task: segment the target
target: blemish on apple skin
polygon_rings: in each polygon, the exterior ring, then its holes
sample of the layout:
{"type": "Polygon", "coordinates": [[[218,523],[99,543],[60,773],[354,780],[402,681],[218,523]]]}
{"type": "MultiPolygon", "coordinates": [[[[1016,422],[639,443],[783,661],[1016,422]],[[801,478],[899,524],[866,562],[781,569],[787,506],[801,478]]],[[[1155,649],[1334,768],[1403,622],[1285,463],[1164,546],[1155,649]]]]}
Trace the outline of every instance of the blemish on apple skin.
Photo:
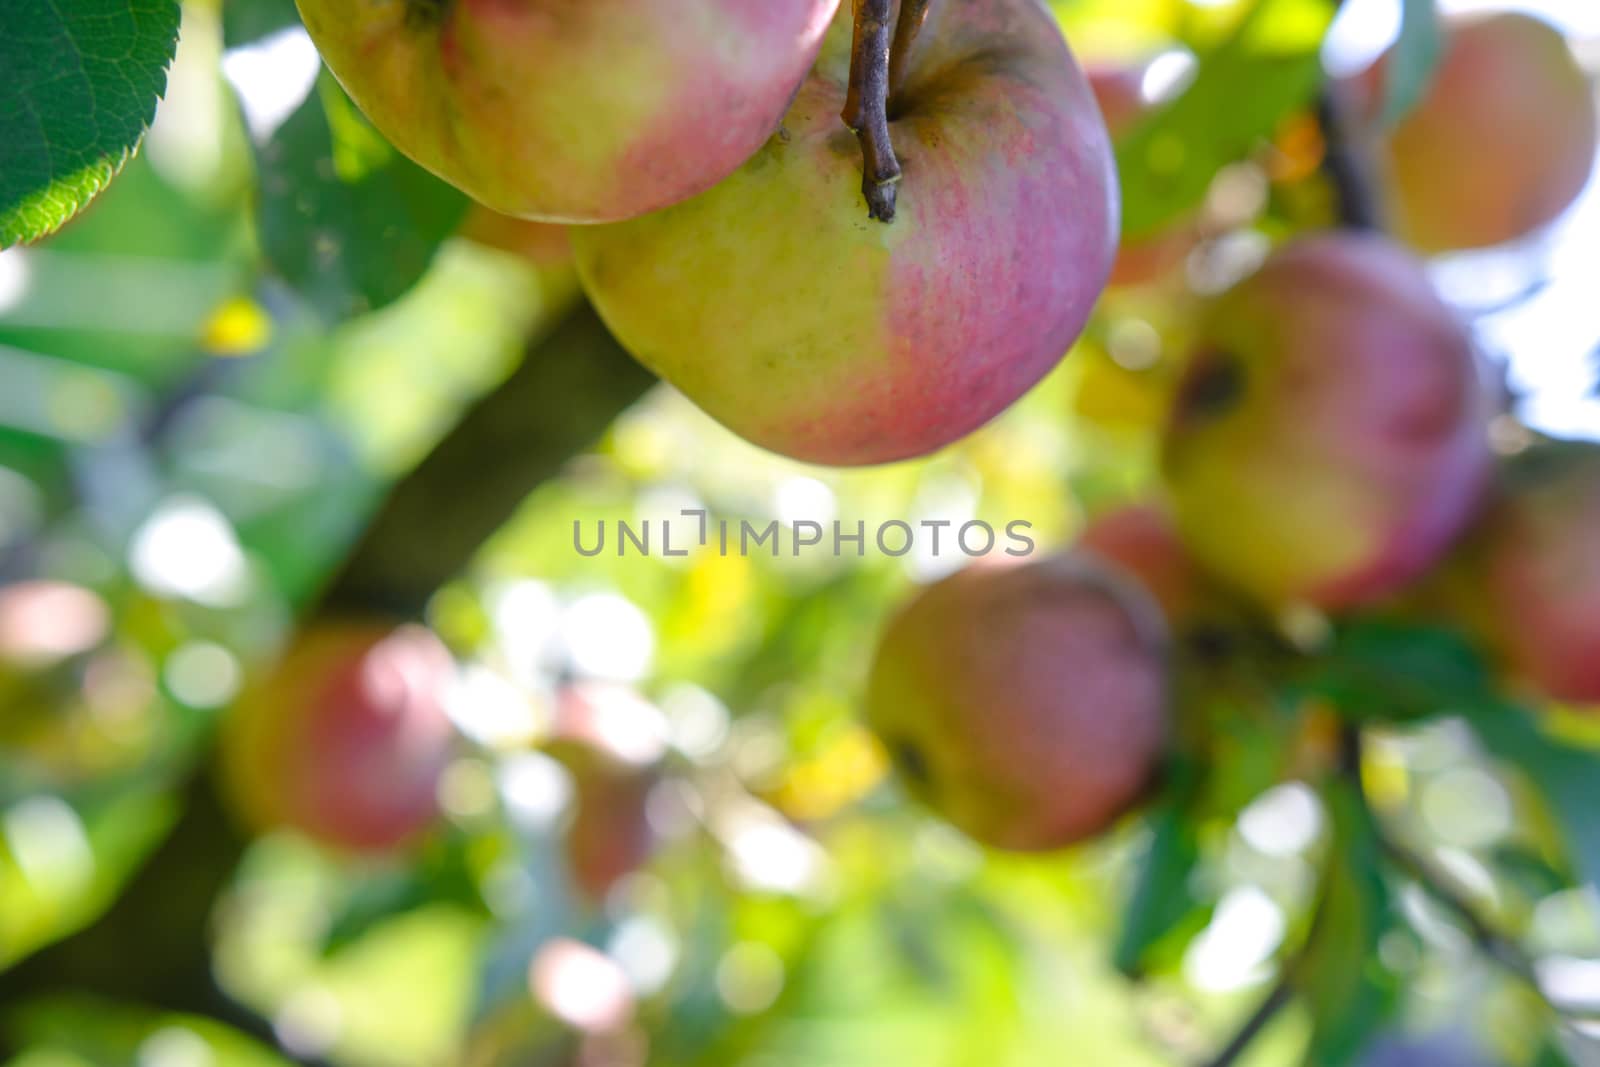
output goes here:
{"type": "Polygon", "coordinates": [[[407,0],[405,7],[405,23],[408,28],[418,31],[428,30],[439,26],[444,22],[452,5],[452,0],[407,0]]]}
{"type": "Polygon", "coordinates": [[[1210,352],[1200,358],[1187,377],[1178,398],[1175,409],[1175,420],[1181,423],[1193,423],[1221,417],[1234,408],[1243,398],[1247,383],[1243,365],[1236,356],[1225,352],[1210,352]]]}
{"type": "Polygon", "coordinates": [[[911,783],[916,786],[925,787],[931,783],[931,772],[925,755],[917,745],[909,741],[901,740],[889,745],[891,758],[898,772],[911,783]]]}

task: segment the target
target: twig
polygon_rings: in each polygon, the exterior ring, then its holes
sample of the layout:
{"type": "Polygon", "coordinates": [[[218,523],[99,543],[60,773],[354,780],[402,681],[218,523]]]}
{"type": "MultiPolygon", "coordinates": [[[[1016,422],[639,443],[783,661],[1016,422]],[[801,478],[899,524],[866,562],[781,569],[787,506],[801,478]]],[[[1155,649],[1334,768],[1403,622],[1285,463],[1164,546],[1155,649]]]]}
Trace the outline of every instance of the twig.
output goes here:
{"type": "Polygon", "coordinates": [[[910,57],[917,39],[927,19],[931,5],[931,0],[902,0],[889,58],[888,77],[888,101],[891,108],[902,89],[910,57]]]}
{"type": "Polygon", "coordinates": [[[1258,1006],[1245,1021],[1232,1039],[1212,1057],[1204,1062],[1203,1067],[1230,1067],[1245,1053],[1255,1040],[1281,1011],[1291,1002],[1294,991],[1288,968],[1284,968],[1284,973],[1258,1006]]]}
{"type": "Polygon", "coordinates": [[[887,223],[894,219],[896,204],[896,185],[901,179],[901,169],[891,142],[888,123],[888,110],[891,0],[854,0],[854,36],[847,98],[841,116],[846,125],[858,136],[863,158],[863,192],[871,218],[887,223]]]}
{"type": "MultiPolygon", "coordinates": [[[[1524,984],[1555,1014],[1568,1021],[1593,1021],[1600,1018],[1600,1013],[1559,1003],[1552,999],[1540,981],[1532,959],[1516,940],[1498,929],[1476,909],[1448,874],[1397,841],[1374,819],[1378,843],[1386,859],[1456,918],[1481,953],[1524,984]]],[[[1356,764],[1343,770],[1366,801],[1359,770],[1360,729],[1352,725],[1345,728],[1346,747],[1358,755],[1356,764]]]]}

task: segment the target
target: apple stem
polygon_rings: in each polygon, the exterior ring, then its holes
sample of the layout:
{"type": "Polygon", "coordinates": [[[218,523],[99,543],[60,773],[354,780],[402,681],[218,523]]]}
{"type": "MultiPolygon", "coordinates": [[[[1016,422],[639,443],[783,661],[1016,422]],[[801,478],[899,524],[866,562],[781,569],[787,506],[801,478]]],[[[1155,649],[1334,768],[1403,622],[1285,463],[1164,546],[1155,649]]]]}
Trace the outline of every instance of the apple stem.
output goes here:
{"type": "Polygon", "coordinates": [[[927,19],[931,5],[931,0],[902,0],[889,57],[888,92],[891,107],[901,91],[908,67],[910,57],[918,37],[927,19]]]}
{"type": "Polygon", "coordinates": [[[853,49],[847,97],[841,118],[860,141],[863,158],[863,192],[871,218],[888,223],[895,217],[896,185],[901,179],[901,168],[891,143],[888,120],[888,100],[890,53],[890,20],[893,0],[855,0],[853,49]]]}

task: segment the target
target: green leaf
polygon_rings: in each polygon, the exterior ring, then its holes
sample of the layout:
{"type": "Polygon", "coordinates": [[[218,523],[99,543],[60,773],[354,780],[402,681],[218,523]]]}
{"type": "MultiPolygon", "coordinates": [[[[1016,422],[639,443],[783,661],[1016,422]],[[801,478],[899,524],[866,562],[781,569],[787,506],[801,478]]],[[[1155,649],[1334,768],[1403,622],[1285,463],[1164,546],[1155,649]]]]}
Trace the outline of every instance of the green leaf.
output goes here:
{"type": "Polygon", "coordinates": [[[1431,83],[1442,49],[1439,23],[1433,0],[1403,0],[1401,31],[1396,42],[1387,54],[1384,71],[1384,96],[1381,114],[1384,125],[1391,125],[1403,118],[1420,102],[1431,83]]]}
{"type": "Polygon", "coordinates": [[[153,1052],[166,1047],[220,1067],[288,1067],[289,1061],[259,1042],[227,1026],[205,1017],[155,1011],[82,995],[60,995],[31,1002],[5,1017],[6,1034],[13,1044],[26,1046],[44,1062],[113,1067],[157,1059],[153,1052]]]}
{"type": "Polygon", "coordinates": [[[1206,910],[1192,891],[1193,872],[1200,858],[1198,831],[1183,796],[1175,797],[1153,810],[1148,817],[1150,839],[1138,869],[1113,952],[1114,966],[1131,978],[1150,972],[1157,948],[1182,929],[1202,926],[1206,910]]]}
{"type": "Polygon", "coordinates": [[[368,124],[330,77],[324,75],[315,91],[257,152],[261,183],[256,228],[269,265],[328,319],[337,321],[387,305],[406,293],[427,269],[438,246],[456,227],[469,202],[462,194],[403,157],[368,124]]]}
{"type": "Polygon", "coordinates": [[[1406,721],[1459,711],[1461,707],[1480,702],[1484,693],[1491,691],[1492,680],[1475,648],[1455,631],[1376,619],[1366,620],[1340,629],[1328,651],[1319,656],[1316,667],[1298,688],[1330,701],[1344,716],[1355,721],[1406,721]]]}
{"type": "Polygon", "coordinates": [[[1529,783],[1544,796],[1565,839],[1572,864],[1587,883],[1600,886],[1600,820],[1594,817],[1600,809],[1600,761],[1594,753],[1571,747],[1548,736],[1540,727],[1537,717],[1528,710],[1501,702],[1483,700],[1460,709],[1488,752],[1524,771],[1529,783]]]}
{"type": "Polygon", "coordinates": [[[1231,35],[1213,49],[1198,56],[1198,72],[1187,90],[1131,129],[1115,148],[1122,185],[1122,231],[1127,238],[1149,234],[1195,208],[1203,199],[1219,169],[1249,156],[1263,141],[1270,139],[1286,116],[1309,102],[1321,82],[1320,38],[1331,18],[1332,6],[1324,5],[1310,15],[1290,0],[1259,0],[1231,35]],[[1298,32],[1287,40],[1260,32],[1281,16],[1300,22],[1312,17],[1314,32],[1298,32]]]}
{"type": "Polygon", "coordinates": [[[104,189],[139,145],[165,89],[167,68],[176,52],[180,9],[176,0],[6,0],[0,7],[0,71],[4,71],[4,88],[0,100],[0,248],[38,238],[58,228],[104,189]]]}
{"type": "Polygon", "coordinates": [[[1546,1041],[1532,1062],[1531,1067],[1573,1067],[1573,1062],[1561,1046],[1557,1038],[1552,1037],[1546,1041]]]}
{"type": "Polygon", "coordinates": [[[252,43],[286,28],[299,25],[300,21],[294,0],[229,0],[223,6],[223,39],[225,48],[232,48],[252,43]]]}
{"type": "Polygon", "coordinates": [[[1396,987],[1393,977],[1378,962],[1379,941],[1391,925],[1392,911],[1388,890],[1382,876],[1382,847],[1373,817],[1353,783],[1338,779],[1323,791],[1333,830],[1321,900],[1304,954],[1299,961],[1299,986],[1311,1010],[1313,1026],[1304,1061],[1307,1067],[1346,1067],[1356,1061],[1388,1017],[1395,1001],[1396,987]]]}

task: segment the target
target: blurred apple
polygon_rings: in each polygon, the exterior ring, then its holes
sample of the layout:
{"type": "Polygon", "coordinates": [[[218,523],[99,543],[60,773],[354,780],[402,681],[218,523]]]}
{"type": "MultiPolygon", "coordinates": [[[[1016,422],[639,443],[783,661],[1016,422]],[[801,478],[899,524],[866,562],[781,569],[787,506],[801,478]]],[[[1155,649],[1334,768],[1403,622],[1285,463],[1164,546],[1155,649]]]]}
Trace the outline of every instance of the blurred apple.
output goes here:
{"type": "Polygon", "coordinates": [[[1600,706],[1600,446],[1587,442],[1545,442],[1534,446],[1504,463],[1488,510],[1446,575],[1447,603],[1475,626],[1510,675],[1545,696],[1575,704],[1600,706]]]}
{"type": "Polygon", "coordinates": [[[454,733],[443,706],[444,689],[454,673],[450,655],[426,628],[340,621],[315,624],[297,638],[271,672],[248,686],[229,716],[222,753],[229,792],[246,818],[260,828],[292,827],[327,845],[359,852],[384,852],[405,846],[427,830],[437,818],[437,783],[452,754],[454,733]]]}
{"type": "Polygon", "coordinates": [[[633,217],[700,193],[740,166],[773,131],[812,60],[838,0],[682,0],[673,4],[632,0],[297,0],[303,20],[326,64],[376,127],[406,155],[485,205],[504,214],[555,222],[599,222],[633,217]]]}
{"type": "Polygon", "coordinates": [[[1099,834],[1138,804],[1156,776],[1169,735],[1168,635],[1156,604],[1143,590],[1086,553],[1022,563],[974,565],[923,590],[891,618],[878,646],[867,689],[866,718],[893,758],[910,793],[975,840],[999,848],[1030,851],[1060,848],[1099,834]]]}
{"type": "Polygon", "coordinates": [[[558,695],[554,737],[546,751],[565,766],[574,781],[572,816],[566,832],[566,856],[575,885],[591,900],[602,900],[618,882],[644,865],[657,847],[657,836],[648,816],[649,795],[661,779],[660,762],[665,753],[665,723],[658,709],[628,686],[613,683],[583,682],[567,684],[558,695]]]}
{"type": "Polygon", "coordinates": [[[1490,467],[1488,393],[1470,335],[1434,291],[1421,266],[1395,244],[1375,236],[1336,234],[1303,238],[1283,248],[1209,308],[1199,328],[1164,443],[1164,469],[1185,543],[1207,569],[1272,609],[1299,602],[1334,611],[1384,598],[1418,578],[1445,553],[1477,510],[1490,467]]]}
{"type": "Polygon", "coordinates": [[[1518,238],[1555,219],[1583,189],[1594,166],[1598,123],[1593,86],[1559,29],[1529,14],[1507,12],[1456,18],[1446,25],[1442,57],[1424,98],[1390,130],[1381,128],[1387,55],[1343,89],[1376,145],[1391,228],[1405,241],[1427,253],[1488,246],[1518,238]]]}

